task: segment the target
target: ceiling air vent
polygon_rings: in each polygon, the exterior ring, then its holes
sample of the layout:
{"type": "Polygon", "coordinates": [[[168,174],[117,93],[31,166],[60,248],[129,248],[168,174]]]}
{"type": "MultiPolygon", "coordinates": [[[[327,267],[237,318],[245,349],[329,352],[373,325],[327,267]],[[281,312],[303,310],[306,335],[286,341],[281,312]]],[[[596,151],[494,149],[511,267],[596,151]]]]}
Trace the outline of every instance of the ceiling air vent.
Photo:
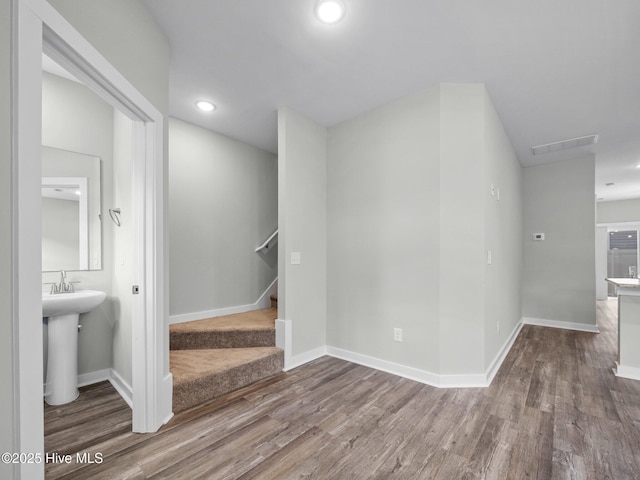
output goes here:
{"type": "Polygon", "coordinates": [[[599,134],[591,134],[593,135],[584,136],[560,141],[542,145],[532,147],[531,150],[534,155],[539,155],[551,153],[567,149],[581,147],[596,144],[598,139],[599,134]]]}

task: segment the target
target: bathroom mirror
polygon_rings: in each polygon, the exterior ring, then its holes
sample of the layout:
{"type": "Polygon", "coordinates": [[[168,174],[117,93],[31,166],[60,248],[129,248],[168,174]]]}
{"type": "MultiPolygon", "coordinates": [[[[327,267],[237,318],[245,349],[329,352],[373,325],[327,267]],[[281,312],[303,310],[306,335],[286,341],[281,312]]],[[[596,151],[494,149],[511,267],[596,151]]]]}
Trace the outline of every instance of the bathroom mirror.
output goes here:
{"type": "Polygon", "coordinates": [[[102,234],[101,223],[100,158],[80,153],[42,146],[42,271],[77,270],[100,270],[102,266],[101,245],[102,234]]]}

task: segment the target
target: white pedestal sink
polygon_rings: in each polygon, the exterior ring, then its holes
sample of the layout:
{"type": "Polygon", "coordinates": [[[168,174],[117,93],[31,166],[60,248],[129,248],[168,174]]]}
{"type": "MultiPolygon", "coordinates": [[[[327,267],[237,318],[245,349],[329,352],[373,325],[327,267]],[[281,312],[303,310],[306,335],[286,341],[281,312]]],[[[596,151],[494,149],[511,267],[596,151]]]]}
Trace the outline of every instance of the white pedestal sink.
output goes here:
{"type": "Polygon", "coordinates": [[[79,314],[89,312],[101,304],[107,296],[105,292],[90,290],[82,290],[72,293],[49,294],[43,293],[42,301],[43,309],[43,317],[48,317],[48,361],[46,382],[48,387],[45,396],[45,401],[51,405],[59,405],[71,402],[78,397],[77,378],[78,325],[79,314]]]}

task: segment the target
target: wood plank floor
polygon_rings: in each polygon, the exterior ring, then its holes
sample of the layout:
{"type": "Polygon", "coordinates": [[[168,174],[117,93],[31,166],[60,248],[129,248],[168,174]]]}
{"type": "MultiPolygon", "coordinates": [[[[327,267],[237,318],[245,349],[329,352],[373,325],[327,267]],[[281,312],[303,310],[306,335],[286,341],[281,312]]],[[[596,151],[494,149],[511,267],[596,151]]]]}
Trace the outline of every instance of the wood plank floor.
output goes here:
{"type": "Polygon", "coordinates": [[[597,307],[600,335],[525,325],[491,386],[485,389],[438,389],[333,358],[326,357],[182,413],[155,434],[130,434],[130,411],[108,383],[84,388],[78,401],[63,407],[45,407],[45,452],[63,454],[81,452],[104,461],[92,464],[47,464],[46,479],[338,479],[579,479],[640,479],[640,382],[615,377],[611,370],[616,357],[616,302],[599,302],[597,307]]]}

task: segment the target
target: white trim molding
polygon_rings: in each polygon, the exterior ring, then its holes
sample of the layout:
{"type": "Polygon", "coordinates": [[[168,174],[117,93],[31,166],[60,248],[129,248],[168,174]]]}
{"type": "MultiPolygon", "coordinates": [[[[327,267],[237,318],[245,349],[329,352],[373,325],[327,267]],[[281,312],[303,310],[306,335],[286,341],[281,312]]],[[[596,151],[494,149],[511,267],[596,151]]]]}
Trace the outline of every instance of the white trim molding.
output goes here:
{"type": "Polygon", "coordinates": [[[270,296],[277,292],[278,278],[276,277],[255,303],[249,304],[222,308],[204,311],[189,313],[173,315],[169,317],[169,324],[175,324],[193,321],[246,312],[270,307],[270,296]]]}
{"type": "MultiPolygon", "coordinates": [[[[104,381],[110,380],[111,369],[107,368],[107,369],[98,370],[77,375],[77,386],[80,387],[91,385],[104,381]]],[[[48,394],[49,390],[49,384],[45,382],[43,385],[43,390],[45,398],[48,394]]]]}
{"type": "Polygon", "coordinates": [[[331,356],[406,378],[439,388],[467,388],[488,387],[492,381],[516,340],[524,323],[520,321],[506,340],[485,373],[469,374],[439,374],[385,360],[329,346],[327,348],[327,354],[331,356]]]}
{"type": "Polygon", "coordinates": [[[328,346],[327,353],[330,356],[371,368],[382,371],[432,386],[440,386],[440,380],[439,375],[427,371],[366,355],[335,347],[328,346]]]}
{"type": "Polygon", "coordinates": [[[133,408],[133,390],[131,386],[119,375],[117,371],[113,369],[109,369],[109,374],[107,378],[116,390],[132,410],[133,408]]]}
{"type": "Polygon", "coordinates": [[[630,379],[635,380],[640,380],[640,368],[636,367],[632,367],[621,365],[617,365],[613,370],[614,374],[618,377],[630,379]]]}
{"type": "Polygon", "coordinates": [[[106,369],[99,370],[78,375],[77,379],[77,383],[78,387],[81,387],[98,383],[104,381],[110,380],[112,369],[108,368],[106,369]]]}
{"type": "MultiPolygon", "coordinates": [[[[276,319],[275,324],[275,328],[276,340],[275,338],[276,347],[283,349],[285,352],[285,359],[291,355],[291,321],[289,320],[276,319]]],[[[286,361],[285,366],[286,368],[286,361]]]]}
{"type": "MultiPolygon", "coordinates": [[[[131,408],[133,408],[133,394],[132,387],[112,368],[108,368],[77,375],[77,386],[80,387],[91,385],[105,381],[109,381],[127,404],[131,408]]],[[[48,383],[44,383],[44,395],[46,396],[48,387],[48,383]]]]}
{"type": "Polygon", "coordinates": [[[470,374],[438,374],[421,369],[331,346],[322,346],[297,355],[292,355],[291,336],[292,321],[277,319],[276,324],[276,345],[285,351],[285,372],[326,355],[351,362],[439,388],[467,388],[488,387],[492,381],[516,340],[523,326],[523,321],[518,322],[490,365],[484,373],[470,374]]]}
{"type": "Polygon", "coordinates": [[[507,339],[487,370],[486,374],[487,386],[490,385],[516,340],[524,324],[523,319],[521,319],[516,325],[510,336],[507,339]]]}
{"type": "Polygon", "coordinates": [[[284,350],[284,366],[283,371],[287,371],[310,362],[327,354],[327,347],[324,345],[297,355],[293,355],[292,350],[292,321],[288,320],[276,319],[276,346],[284,350]]]}
{"type": "Polygon", "coordinates": [[[314,349],[301,353],[302,354],[287,356],[285,353],[285,364],[284,371],[288,371],[295,368],[327,355],[327,346],[321,346],[314,349]]]}
{"type": "Polygon", "coordinates": [[[535,318],[527,317],[523,317],[522,321],[524,324],[531,325],[555,328],[594,333],[599,333],[599,329],[597,325],[586,324],[554,320],[535,318]]]}

